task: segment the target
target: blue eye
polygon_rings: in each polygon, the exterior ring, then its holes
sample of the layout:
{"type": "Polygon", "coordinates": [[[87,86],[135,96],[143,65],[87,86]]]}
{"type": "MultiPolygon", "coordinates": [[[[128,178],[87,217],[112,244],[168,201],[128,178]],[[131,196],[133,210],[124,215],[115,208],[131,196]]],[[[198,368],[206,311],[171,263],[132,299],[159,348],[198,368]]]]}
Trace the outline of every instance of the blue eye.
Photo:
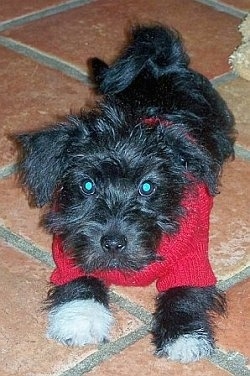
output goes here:
{"type": "Polygon", "coordinates": [[[145,181],[141,183],[139,187],[139,191],[140,195],[144,196],[148,196],[154,193],[155,191],[155,185],[150,181],[145,181]]]}
{"type": "Polygon", "coordinates": [[[91,195],[95,193],[95,186],[94,182],[90,179],[84,179],[81,185],[81,189],[83,192],[84,193],[88,195],[91,195]]]}

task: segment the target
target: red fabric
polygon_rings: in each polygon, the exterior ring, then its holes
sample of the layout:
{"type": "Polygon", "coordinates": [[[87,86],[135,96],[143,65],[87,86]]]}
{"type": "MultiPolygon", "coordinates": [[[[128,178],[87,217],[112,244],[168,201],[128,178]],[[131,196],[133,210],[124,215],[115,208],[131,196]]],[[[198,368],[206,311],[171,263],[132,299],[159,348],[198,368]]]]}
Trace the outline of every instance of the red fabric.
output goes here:
{"type": "MultiPolygon", "coordinates": [[[[208,258],[209,226],[209,218],[213,200],[204,184],[199,184],[191,192],[187,193],[182,203],[188,213],[181,220],[179,232],[173,236],[163,235],[157,253],[162,256],[164,260],[155,262],[137,272],[123,272],[119,270],[105,271],[97,271],[87,275],[101,279],[108,285],[113,284],[127,286],[145,286],[150,284],[155,281],[158,291],[165,291],[170,288],[181,286],[189,286],[200,287],[211,286],[216,283],[216,279],[211,268],[208,258]]],[[[86,276],[85,272],[74,264],[74,261],[63,250],[63,246],[60,237],[55,236],[53,242],[53,255],[56,267],[51,276],[51,282],[57,285],[65,284],[81,276],[86,276]]]]}

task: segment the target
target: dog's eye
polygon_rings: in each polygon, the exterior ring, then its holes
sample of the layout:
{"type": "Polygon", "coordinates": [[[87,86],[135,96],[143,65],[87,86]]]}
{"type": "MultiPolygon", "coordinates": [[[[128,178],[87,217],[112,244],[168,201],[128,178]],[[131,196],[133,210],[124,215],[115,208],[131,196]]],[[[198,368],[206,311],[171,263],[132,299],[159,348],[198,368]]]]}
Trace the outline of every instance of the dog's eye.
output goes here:
{"type": "Polygon", "coordinates": [[[188,163],[186,159],[182,157],[180,157],[180,161],[183,166],[185,166],[186,170],[188,167],[188,163]]]}
{"type": "Polygon", "coordinates": [[[94,182],[90,179],[84,179],[80,187],[81,187],[81,189],[84,194],[91,195],[95,193],[95,186],[94,182]]]}
{"type": "Polygon", "coordinates": [[[144,196],[148,196],[154,193],[156,188],[155,186],[152,182],[147,180],[147,181],[142,182],[139,187],[139,191],[140,195],[144,196]]]}

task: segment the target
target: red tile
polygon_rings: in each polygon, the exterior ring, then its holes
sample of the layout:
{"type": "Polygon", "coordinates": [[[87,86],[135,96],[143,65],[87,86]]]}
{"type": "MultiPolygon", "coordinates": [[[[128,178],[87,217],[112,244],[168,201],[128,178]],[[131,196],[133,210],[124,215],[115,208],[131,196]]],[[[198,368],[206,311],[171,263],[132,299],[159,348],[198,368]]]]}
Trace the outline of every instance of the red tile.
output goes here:
{"type": "Polygon", "coordinates": [[[0,254],[1,260],[0,271],[1,279],[0,302],[1,327],[0,342],[0,359],[1,369],[4,369],[6,375],[16,375],[21,376],[36,375],[40,374],[47,375],[57,371],[69,365],[73,365],[87,356],[96,351],[94,346],[89,346],[84,349],[72,349],[55,343],[46,339],[45,335],[46,329],[46,315],[41,311],[42,301],[46,296],[47,284],[47,279],[49,271],[45,266],[22,254],[9,247],[5,243],[0,243],[0,254]]]}
{"type": "MultiPolygon", "coordinates": [[[[0,352],[1,376],[3,375],[2,368],[6,376],[15,375],[22,376],[58,374],[75,365],[93,353],[98,351],[97,346],[86,346],[82,348],[70,348],[59,344],[51,340],[46,339],[46,314],[41,310],[42,304],[42,300],[46,297],[47,287],[47,282],[50,271],[45,266],[38,262],[11,248],[4,243],[0,243],[0,256],[1,260],[0,271],[1,280],[0,301],[1,330],[0,335],[0,352]]],[[[141,325],[140,321],[124,311],[120,310],[115,306],[111,306],[115,318],[115,322],[112,334],[111,341],[115,340],[129,333],[141,325]]]]}
{"type": "Polygon", "coordinates": [[[46,233],[39,225],[41,218],[41,210],[29,207],[27,198],[25,196],[24,192],[22,191],[14,177],[3,179],[0,180],[0,196],[1,218],[1,223],[13,232],[18,234],[42,248],[50,252],[51,247],[52,237],[46,233]]]}
{"type": "Polygon", "coordinates": [[[18,0],[10,1],[4,1],[1,3],[0,22],[3,21],[17,17],[19,17],[29,13],[38,11],[40,10],[51,6],[60,4],[63,1],[59,0],[35,0],[37,1],[29,0],[22,0],[21,2],[18,0]]]}
{"type": "Polygon", "coordinates": [[[15,146],[9,141],[9,135],[26,131],[40,128],[46,124],[56,122],[60,118],[71,111],[77,111],[84,106],[86,98],[91,96],[90,90],[81,83],[67,77],[61,73],[45,67],[31,60],[6,49],[0,46],[1,62],[0,78],[1,82],[0,93],[1,114],[0,145],[1,155],[0,166],[14,161],[15,157],[15,146]]]}
{"type": "MultiPolygon", "coordinates": [[[[240,42],[241,36],[237,28],[241,20],[191,0],[134,0],[98,0],[73,10],[42,19],[2,33],[81,67],[86,68],[86,58],[97,55],[109,61],[115,56],[124,39],[124,30],[130,23],[154,21],[168,23],[182,32],[193,61],[192,66],[211,78],[229,70],[228,57],[240,42]]],[[[95,346],[71,349],[45,339],[46,315],[41,312],[41,301],[46,297],[47,283],[51,270],[38,262],[5,244],[0,242],[0,278],[1,282],[0,309],[2,328],[0,332],[0,352],[1,376],[17,375],[21,376],[61,374],[99,349],[95,346]]],[[[15,149],[8,139],[8,134],[41,128],[46,124],[55,122],[58,118],[72,110],[77,111],[93,98],[89,89],[81,83],[64,75],[58,71],[48,68],[0,46],[1,62],[0,79],[1,111],[0,146],[1,156],[0,167],[15,161],[15,149]]],[[[211,223],[210,257],[216,273],[220,279],[225,279],[242,270],[249,260],[249,215],[248,210],[249,162],[238,160],[226,167],[220,196],[216,197],[211,223]]],[[[88,373],[96,376],[109,374],[148,376],[159,375],[225,376],[230,374],[207,361],[186,365],[182,365],[154,357],[151,337],[147,337],[110,358],[88,373]]],[[[13,178],[0,180],[0,198],[1,224],[50,252],[51,237],[39,228],[40,210],[30,208],[24,195],[13,178]]],[[[229,311],[227,320],[218,320],[218,343],[222,350],[241,352],[246,357],[250,355],[247,345],[249,334],[249,281],[245,281],[233,287],[228,293],[229,311]]],[[[248,83],[241,78],[220,86],[219,90],[227,101],[235,114],[240,135],[238,141],[241,146],[249,147],[249,134],[247,126],[249,122],[248,83]]],[[[1,6],[0,21],[9,19],[59,4],[62,0],[22,0],[5,1],[1,6]]],[[[154,311],[155,285],[144,288],[114,288],[117,293],[150,311],[154,311]]],[[[112,341],[136,330],[142,324],[139,320],[112,304],[112,308],[116,321],[112,331],[112,341]]],[[[244,10],[249,9],[249,0],[224,0],[223,2],[244,10]]]]}
{"type": "Polygon", "coordinates": [[[242,353],[250,361],[250,350],[248,344],[250,336],[250,320],[249,316],[250,308],[250,278],[236,285],[230,289],[227,295],[228,305],[228,316],[225,320],[220,319],[217,323],[218,329],[217,337],[219,346],[228,351],[233,351],[242,353]]]}
{"type": "MultiPolygon", "coordinates": [[[[249,169],[250,165],[249,162],[238,159],[225,166],[222,182],[222,186],[220,188],[221,194],[215,197],[211,220],[209,253],[212,266],[216,275],[219,280],[224,280],[239,272],[245,268],[249,262],[250,248],[249,225],[250,219],[248,197],[248,193],[250,184],[249,169]]],[[[115,287],[115,291],[122,296],[153,312],[154,308],[154,303],[157,292],[154,283],[150,286],[145,288],[123,287],[115,287]]]]}
{"type": "Polygon", "coordinates": [[[249,162],[238,159],[224,167],[224,174],[222,180],[222,185],[220,188],[221,194],[216,197],[214,201],[214,206],[211,219],[210,244],[210,258],[218,279],[226,279],[244,269],[249,262],[250,247],[249,226],[250,218],[248,192],[249,192],[250,180],[249,170],[250,164],[249,162]]]}
{"type": "Polygon", "coordinates": [[[127,299],[146,309],[151,312],[154,312],[155,306],[155,298],[157,294],[157,290],[156,289],[155,284],[153,284],[147,287],[128,287],[114,286],[112,287],[115,292],[122,297],[127,299]]]}
{"type": "Polygon", "coordinates": [[[146,2],[142,0],[126,0],[118,2],[111,0],[93,2],[73,10],[66,12],[5,32],[4,34],[40,49],[53,54],[74,64],[85,67],[86,59],[96,55],[102,58],[109,60],[116,55],[124,39],[124,31],[131,23],[156,21],[171,25],[182,33],[193,62],[192,66],[211,78],[229,71],[228,57],[239,43],[240,37],[237,28],[240,20],[195,1],[187,0],[150,0],[146,2]]]}
{"type": "Polygon", "coordinates": [[[154,376],[152,375],[163,376],[167,375],[176,376],[184,375],[187,376],[199,376],[203,375],[210,376],[229,376],[230,374],[207,361],[202,361],[192,364],[184,365],[169,361],[164,358],[158,358],[153,355],[154,348],[150,343],[152,337],[148,337],[137,342],[119,354],[112,357],[88,373],[89,376],[103,376],[114,375],[125,376],[129,375],[146,376],[154,376]]]}

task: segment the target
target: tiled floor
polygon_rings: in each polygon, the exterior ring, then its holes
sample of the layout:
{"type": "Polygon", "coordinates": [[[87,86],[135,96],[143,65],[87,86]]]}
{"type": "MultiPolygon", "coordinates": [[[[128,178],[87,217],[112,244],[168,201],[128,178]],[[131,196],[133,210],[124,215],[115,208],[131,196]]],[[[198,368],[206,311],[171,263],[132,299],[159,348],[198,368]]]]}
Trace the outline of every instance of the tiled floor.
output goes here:
{"type": "Polygon", "coordinates": [[[249,362],[249,299],[250,284],[248,264],[250,251],[249,224],[250,150],[250,83],[231,74],[227,58],[241,41],[237,28],[246,12],[250,10],[250,0],[201,0],[73,0],[69,1],[57,0],[12,0],[0,2],[0,77],[1,81],[0,178],[0,333],[0,376],[83,375],[155,375],[215,376],[238,375],[250,375],[249,362]],[[112,306],[116,319],[111,342],[99,347],[67,348],[45,338],[46,316],[41,309],[41,301],[45,296],[52,263],[50,252],[50,237],[39,228],[39,211],[28,207],[27,202],[15,179],[15,162],[16,154],[8,135],[19,131],[36,129],[73,109],[77,110],[93,98],[85,70],[87,57],[96,55],[109,60],[115,55],[124,36],[124,29],[132,22],[143,22],[152,20],[170,24],[181,31],[192,59],[192,66],[213,80],[219,91],[228,102],[235,115],[239,132],[236,148],[236,160],[225,168],[220,195],[216,198],[211,223],[211,260],[219,280],[220,287],[227,290],[229,311],[227,318],[217,322],[218,348],[211,359],[188,365],[182,365],[155,357],[148,332],[156,287],[140,288],[114,288],[111,296],[112,306]]]}

